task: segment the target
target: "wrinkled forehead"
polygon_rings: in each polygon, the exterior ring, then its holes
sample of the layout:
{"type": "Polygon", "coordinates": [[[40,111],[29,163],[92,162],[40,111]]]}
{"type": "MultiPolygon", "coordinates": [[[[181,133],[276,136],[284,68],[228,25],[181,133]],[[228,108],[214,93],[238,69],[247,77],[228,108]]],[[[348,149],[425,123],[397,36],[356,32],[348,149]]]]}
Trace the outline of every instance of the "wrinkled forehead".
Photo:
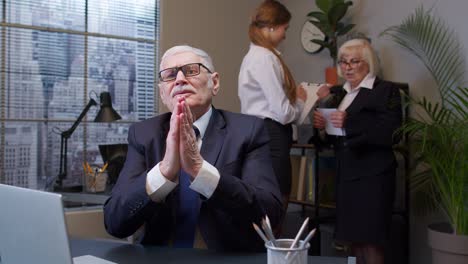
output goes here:
{"type": "Polygon", "coordinates": [[[181,66],[186,64],[195,63],[201,63],[201,58],[197,55],[192,52],[183,51],[185,52],[176,53],[166,57],[164,59],[161,63],[160,71],[161,70],[174,67],[181,66]]]}

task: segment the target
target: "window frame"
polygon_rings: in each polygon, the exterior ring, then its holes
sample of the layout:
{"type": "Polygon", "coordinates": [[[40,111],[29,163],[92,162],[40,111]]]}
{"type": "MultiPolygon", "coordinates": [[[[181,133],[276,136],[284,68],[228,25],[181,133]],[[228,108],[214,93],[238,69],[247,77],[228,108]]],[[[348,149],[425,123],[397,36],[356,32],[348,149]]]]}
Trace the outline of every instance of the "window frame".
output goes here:
{"type": "MultiPolygon", "coordinates": [[[[0,29],[1,31],[0,42],[1,47],[0,52],[0,183],[5,183],[7,178],[12,176],[5,173],[7,154],[5,151],[7,149],[6,134],[6,124],[10,122],[41,123],[41,122],[56,123],[66,123],[72,125],[76,119],[60,119],[38,118],[8,118],[6,113],[7,109],[6,86],[7,74],[6,49],[7,31],[10,29],[26,29],[54,33],[64,33],[74,35],[83,36],[84,40],[83,73],[83,91],[85,95],[82,104],[83,109],[89,100],[88,96],[90,92],[88,85],[89,78],[88,73],[88,53],[89,49],[88,44],[89,38],[102,38],[116,40],[122,40],[134,42],[138,45],[152,44],[154,48],[153,69],[154,82],[153,95],[154,106],[153,115],[158,113],[159,93],[156,83],[159,67],[158,61],[159,55],[160,29],[160,0],[153,0],[155,4],[154,20],[155,24],[154,39],[138,37],[132,37],[101,33],[91,32],[88,31],[88,11],[89,13],[88,4],[89,0],[85,0],[84,17],[84,31],[77,30],[58,28],[47,26],[39,26],[7,22],[7,4],[8,0],[1,2],[1,16],[0,29]]],[[[83,138],[81,139],[83,144],[83,160],[86,160],[88,135],[87,124],[91,122],[84,119],[80,124],[83,129],[83,138]]],[[[130,124],[138,121],[138,113],[136,120],[120,120],[119,123],[124,124],[130,124]]],[[[135,107],[134,111],[137,113],[139,109],[135,107]]],[[[55,177],[55,175],[47,175],[47,177],[55,177]]],[[[135,79],[135,85],[139,82],[135,79]]],[[[60,141],[59,136],[56,141],[60,141]]],[[[24,175],[19,177],[23,179],[24,175]]],[[[39,155],[38,151],[35,155],[39,155]]]]}

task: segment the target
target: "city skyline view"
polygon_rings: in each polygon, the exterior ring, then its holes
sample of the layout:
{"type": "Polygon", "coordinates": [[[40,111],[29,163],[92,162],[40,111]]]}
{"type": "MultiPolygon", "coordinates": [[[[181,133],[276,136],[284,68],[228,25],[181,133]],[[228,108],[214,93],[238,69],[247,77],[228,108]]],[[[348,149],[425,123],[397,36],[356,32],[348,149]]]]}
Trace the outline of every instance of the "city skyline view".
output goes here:
{"type": "Polygon", "coordinates": [[[60,150],[60,133],[69,129],[92,97],[99,105],[99,93],[110,92],[114,109],[123,117],[121,121],[110,123],[92,123],[100,106],[92,107],[83,121],[76,129],[68,142],[68,174],[63,185],[82,185],[83,162],[103,166],[98,145],[119,144],[126,143],[128,127],[133,122],[155,116],[157,109],[157,88],[154,77],[157,71],[158,1],[152,0],[131,2],[119,0],[108,1],[89,1],[59,0],[30,2],[8,1],[4,4],[7,24],[2,32],[0,45],[4,46],[5,52],[1,54],[2,69],[6,72],[2,75],[1,110],[0,159],[1,183],[36,189],[42,189],[54,181],[59,172],[60,150]]]}

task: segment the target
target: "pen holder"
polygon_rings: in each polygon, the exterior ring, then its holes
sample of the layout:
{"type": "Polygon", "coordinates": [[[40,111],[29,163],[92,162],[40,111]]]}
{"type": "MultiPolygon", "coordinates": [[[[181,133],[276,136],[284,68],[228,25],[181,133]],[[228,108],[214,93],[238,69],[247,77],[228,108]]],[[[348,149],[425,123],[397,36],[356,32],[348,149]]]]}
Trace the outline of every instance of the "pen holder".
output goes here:
{"type": "Polygon", "coordinates": [[[297,247],[290,249],[291,245],[294,241],[293,239],[276,239],[274,247],[271,241],[266,242],[265,246],[267,249],[267,264],[307,264],[308,252],[310,245],[308,242],[304,248],[303,245],[304,241],[299,241],[297,247]]]}
{"type": "Polygon", "coordinates": [[[101,172],[94,170],[92,171],[94,172],[84,172],[85,174],[85,187],[86,192],[94,193],[99,192],[104,192],[106,189],[107,180],[108,176],[107,171],[101,172]]]}

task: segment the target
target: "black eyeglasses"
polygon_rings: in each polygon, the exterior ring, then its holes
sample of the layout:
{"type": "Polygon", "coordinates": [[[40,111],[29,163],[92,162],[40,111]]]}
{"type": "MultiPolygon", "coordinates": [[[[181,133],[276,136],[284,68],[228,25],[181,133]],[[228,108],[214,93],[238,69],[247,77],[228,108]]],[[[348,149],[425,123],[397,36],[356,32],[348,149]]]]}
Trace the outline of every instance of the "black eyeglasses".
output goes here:
{"type": "Polygon", "coordinates": [[[212,73],[206,66],[201,63],[192,63],[184,65],[178,67],[174,67],[165,69],[159,72],[159,77],[160,81],[165,82],[171,81],[176,79],[179,71],[182,71],[185,77],[190,77],[195,76],[200,74],[200,67],[202,67],[206,69],[209,73],[212,73]]]}
{"type": "Polygon", "coordinates": [[[347,66],[351,66],[349,67],[354,68],[358,66],[362,61],[363,60],[357,60],[353,59],[348,62],[344,60],[342,60],[338,61],[338,65],[341,67],[345,68],[347,66]]]}

